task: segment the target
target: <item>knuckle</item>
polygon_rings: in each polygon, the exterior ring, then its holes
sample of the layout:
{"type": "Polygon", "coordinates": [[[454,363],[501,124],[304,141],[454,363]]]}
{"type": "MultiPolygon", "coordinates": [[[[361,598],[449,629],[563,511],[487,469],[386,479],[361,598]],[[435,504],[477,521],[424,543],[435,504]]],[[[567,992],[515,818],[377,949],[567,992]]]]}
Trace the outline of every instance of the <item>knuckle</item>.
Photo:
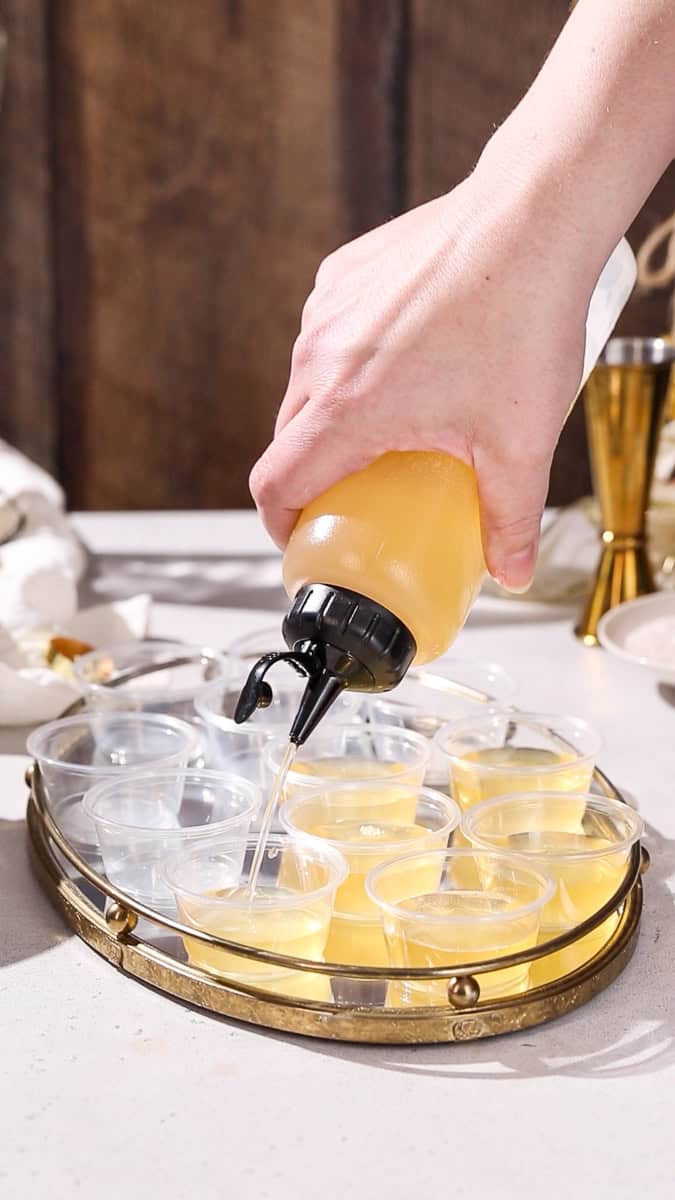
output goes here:
{"type": "Polygon", "coordinates": [[[335,253],[333,252],[325,257],[320,263],[315,274],[315,287],[321,286],[332,278],[335,268],[335,253]]]}
{"type": "Polygon", "coordinates": [[[264,456],[253,467],[249,476],[249,488],[252,496],[257,505],[269,504],[274,498],[276,490],[276,481],[264,456]]]}

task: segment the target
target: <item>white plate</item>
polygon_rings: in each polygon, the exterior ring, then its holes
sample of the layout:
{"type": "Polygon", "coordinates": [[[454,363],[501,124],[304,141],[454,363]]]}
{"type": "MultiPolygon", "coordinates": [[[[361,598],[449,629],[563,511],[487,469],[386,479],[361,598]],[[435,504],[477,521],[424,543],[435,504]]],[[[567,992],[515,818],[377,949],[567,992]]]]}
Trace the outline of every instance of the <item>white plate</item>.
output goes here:
{"type": "Polygon", "coordinates": [[[657,593],[626,602],[612,609],[601,618],[598,627],[598,638],[603,647],[618,657],[656,673],[660,679],[675,683],[675,591],[657,593]]]}

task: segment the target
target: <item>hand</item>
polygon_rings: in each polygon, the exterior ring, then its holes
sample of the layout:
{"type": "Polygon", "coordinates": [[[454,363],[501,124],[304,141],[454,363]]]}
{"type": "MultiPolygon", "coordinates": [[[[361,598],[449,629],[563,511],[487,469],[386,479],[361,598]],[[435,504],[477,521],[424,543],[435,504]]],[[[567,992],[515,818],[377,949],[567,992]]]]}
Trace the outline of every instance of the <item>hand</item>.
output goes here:
{"type": "Polygon", "coordinates": [[[302,316],[301,331],[294,348],[289,383],[277,421],[274,441],[253,469],[250,488],[267,527],[280,546],[286,543],[300,509],[333,483],[389,450],[442,450],[474,466],[478,481],[485,558],[490,573],[509,588],[522,591],[531,581],[552,456],[563,422],[576,393],[582,368],[586,311],[598,270],[581,269],[574,229],[562,222],[550,229],[550,207],[532,188],[509,186],[479,165],[474,174],[452,192],[418,208],[340,248],[322,263],[302,316]]]}

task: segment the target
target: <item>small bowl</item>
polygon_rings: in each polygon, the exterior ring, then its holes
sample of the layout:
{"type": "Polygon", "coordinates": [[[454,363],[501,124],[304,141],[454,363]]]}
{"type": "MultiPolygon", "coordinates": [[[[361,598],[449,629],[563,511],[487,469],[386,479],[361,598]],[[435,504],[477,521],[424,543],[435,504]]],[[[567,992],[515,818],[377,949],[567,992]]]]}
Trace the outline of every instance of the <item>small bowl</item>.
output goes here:
{"type": "Polygon", "coordinates": [[[598,637],[601,645],[614,656],[650,672],[665,682],[675,683],[675,592],[669,591],[640,597],[617,606],[603,615],[598,625],[598,637]],[[661,645],[664,658],[659,658],[659,645],[661,645]]]}
{"type": "Polygon", "coordinates": [[[87,709],[103,711],[118,710],[161,713],[189,720],[194,718],[194,696],[209,682],[225,675],[230,667],[226,656],[206,647],[177,642],[179,641],[137,640],[101,647],[76,659],[73,665],[75,681],[84,693],[87,709]],[[109,686],[105,680],[120,671],[144,667],[148,669],[181,657],[188,658],[189,662],[162,670],[154,669],[118,685],[109,686]]]}
{"type": "Polygon", "coordinates": [[[188,768],[184,770],[133,774],[95,786],[84,797],[84,810],[96,829],[105,871],[110,882],[147,906],[165,912],[174,912],[173,897],[161,874],[161,865],[164,858],[198,842],[207,842],[210,847],[224,842],[241,863],[251,822],[261,800],[260,792],[247,780],[222,773],[188,768]]]}

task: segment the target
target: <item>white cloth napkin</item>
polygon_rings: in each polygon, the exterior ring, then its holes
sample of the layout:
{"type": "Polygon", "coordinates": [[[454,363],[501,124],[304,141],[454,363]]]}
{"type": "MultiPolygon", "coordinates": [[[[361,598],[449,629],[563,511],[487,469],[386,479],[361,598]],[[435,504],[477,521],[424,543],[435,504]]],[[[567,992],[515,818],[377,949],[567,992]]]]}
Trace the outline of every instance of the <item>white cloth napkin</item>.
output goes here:
{"type": "Polygon", "coordinates": [[[25,725],[56,718],[79,694],[74,683],[52,670],[46,663],[46,653],[51,637],[58,634],[98,646],[146,636],[148,628],[151,600],[147,594],[78,611],[77,584],[86,564],[86,553],[64,514],[64,496],[58,484],[43,470],[0,439],[0,504],[8,498],[24,517],[19,533],[0,547],[0,725],[25,725]]]}
{"type": "Polygon", "coordinates": [[[17,536],[0,546],[0,624],[10,629],[57,625],[72,618],[77,609],[77,584],[86,564],[85,551],[68,522],[63,510],[64,498],[58,484],[38,466],[4,442],[0,440],[0,493],[11,500],[25,519],[17,536]]]}
{"type": "MultiPolygon", "coordinates": [[[[35,724],[56,718],[79,696],[75,682],[64,678],[46,665],[45,653],[54,630],[25,630],[13,633],[0,627],[0,726],[35,724]]],[[[142,594],[123,601],[95,606],[81,611],[58,628],[58,633],[98,646],[142,638],[147,635],[151,604],[150,595],[142,594]]]]}

